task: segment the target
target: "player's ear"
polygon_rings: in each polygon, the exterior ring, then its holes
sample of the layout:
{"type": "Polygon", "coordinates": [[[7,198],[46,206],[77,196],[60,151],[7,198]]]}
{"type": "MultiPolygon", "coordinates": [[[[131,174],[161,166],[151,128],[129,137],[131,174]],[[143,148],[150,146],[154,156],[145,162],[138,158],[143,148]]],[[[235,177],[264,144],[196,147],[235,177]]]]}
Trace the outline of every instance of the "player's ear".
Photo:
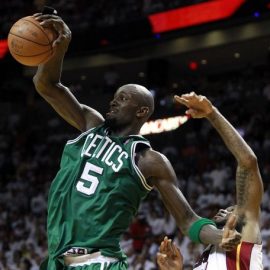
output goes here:
{"type": "Polygon", "coordinates": [[[136,114],[137,117],[140,118],[146,117],[149,113],[149,107],[143,106],[144,107],[140,107],[136,114]]]}

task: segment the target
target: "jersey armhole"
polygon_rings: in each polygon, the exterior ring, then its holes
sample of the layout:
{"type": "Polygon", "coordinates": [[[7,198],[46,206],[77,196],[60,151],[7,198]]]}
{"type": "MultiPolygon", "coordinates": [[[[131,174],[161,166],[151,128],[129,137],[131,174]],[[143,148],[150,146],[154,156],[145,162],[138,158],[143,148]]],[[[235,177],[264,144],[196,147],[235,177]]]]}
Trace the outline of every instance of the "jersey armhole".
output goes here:
{"type": "Polygon", "coordinates": [[[151,148],[150,144],[146,142],[138,141],[133,143],[131,147],[131,155],[132,165],[136,173],[141,181],[141,182],[143,186],[147,191],[150,191],[154,188],[148,184],[144,176],[138,167],[135,161],[136,152],[137,152],[139,147],[137,146],[140,146],[140,150],[147,148],[151,148]]]}

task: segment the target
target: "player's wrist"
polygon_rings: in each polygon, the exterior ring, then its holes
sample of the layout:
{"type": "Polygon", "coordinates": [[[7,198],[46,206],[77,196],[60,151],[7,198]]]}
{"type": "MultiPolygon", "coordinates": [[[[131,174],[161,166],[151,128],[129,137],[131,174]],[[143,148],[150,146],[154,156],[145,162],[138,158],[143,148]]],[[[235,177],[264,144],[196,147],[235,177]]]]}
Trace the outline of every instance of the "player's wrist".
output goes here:
{"type": "Polygon", "coordinates": [[[211,225],[215,227],[216,227],[216,225],[212,220],[205,218],[201,218],[192,223],[189,229],[188,233],[189,237],[193,242],[198,243],[204,243],[204,239],[202,239],[201,234],[202,229],[207,225],[211,225]]]}
{"type": "Polygon", "coordinates": [[[215,118],[218,112],[218,110],[215,106],[211,106],[211,107],[207,113],[205,117],[206,118],[211,121],[212,120],[215,118]]]}

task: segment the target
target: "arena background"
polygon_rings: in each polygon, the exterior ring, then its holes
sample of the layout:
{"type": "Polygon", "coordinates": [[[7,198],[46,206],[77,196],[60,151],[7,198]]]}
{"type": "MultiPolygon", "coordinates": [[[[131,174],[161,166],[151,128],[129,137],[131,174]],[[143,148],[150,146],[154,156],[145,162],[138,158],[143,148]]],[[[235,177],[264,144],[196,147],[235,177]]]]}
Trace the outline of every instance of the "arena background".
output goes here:
{"type": "MultiPolygon", "coordinates": [[[[265,192],[263,201],[261,226],[263,239],[264,269],[270,269],[270,127],[270,1],[264,0],[249,1],[225,0],[206,1],[194,0],[118,0],[36,1],[3,0],[0,6],[0,70],[1,74],[0,97],[0,247],[0,270],[27,269],[35,270],[46,255],[46,203],[49,186],[58,168],[62,150],[66,140],[78,136],[76,130],[68,126],[35,92],[32,81],[35,69],[22,66],[13,60],[7,49],[6,40],[10,28],[16,20],[41,10],[45,4],[55,7],[72,30],[73,38],[64,63],[62,80],[74,93],[81,102],[91,105],[104,113],[115,89],[120,85],[131,82],[145,85],[154,93],[156,102],[156,111],[151,120],[183,115],[185,109],[172,103],[172,95],[194,90],[208,97],[234,125],[256,153],[264,182],[265,192]],[[171,10],[182,16],[168,24],[163,24],[171,15],[171,10]],[[222,9],[215,9],[213,5],[224,5],[222,9]]],[[[235,203],[235,161],[216,133],[205,120],[190,120],[176,130],[146,136],[151,140],[153,147],[167,155],[175,168],[181,189],[196,212],[205,217],[211,217],[218,209],[235,203]]],[[[145,200],[137,217],[121,241],[121,245],[129,257],[130,269],[156,269],[155,257],[161,239],[166,235],[171,236],[181,249],[185,259],[185,269],[190,269],[203,247],[192,243],[178,231],[173,220],[164,208],[155,190],[145,200]]]]}

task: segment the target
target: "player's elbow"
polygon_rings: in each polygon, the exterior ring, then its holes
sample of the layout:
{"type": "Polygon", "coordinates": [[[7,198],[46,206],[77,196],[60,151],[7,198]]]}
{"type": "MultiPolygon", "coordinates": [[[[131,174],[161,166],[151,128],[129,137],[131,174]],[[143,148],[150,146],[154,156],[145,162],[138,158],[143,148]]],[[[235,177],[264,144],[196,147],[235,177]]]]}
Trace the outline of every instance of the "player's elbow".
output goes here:
{"type": "Polygon", "coordinates": [[[248,169],[253,170],[251,169],[256,169],[258,165],[258,163],[256,155],[253,153],[249,154],[248,157],[247,155],[243,161],[242,159],[241,165],[248,169]]]}
{"type": "Polygon", "coordinates": [[[36,75],[33,78],[33,82],[35,87],[38,92],[42,92],[46,91],[46,83],[44,82],[40,76],[36,75]]]}
{"type": "Polygon", "coordinates": [[[33,78],[33,81],[35,88],[40,95],[44,97],[46,96],[50,96],[51,91],[52,93],[52,87],[53,89],[56,85],[46,80],[41,76],[36,74],[33,78]]]}

